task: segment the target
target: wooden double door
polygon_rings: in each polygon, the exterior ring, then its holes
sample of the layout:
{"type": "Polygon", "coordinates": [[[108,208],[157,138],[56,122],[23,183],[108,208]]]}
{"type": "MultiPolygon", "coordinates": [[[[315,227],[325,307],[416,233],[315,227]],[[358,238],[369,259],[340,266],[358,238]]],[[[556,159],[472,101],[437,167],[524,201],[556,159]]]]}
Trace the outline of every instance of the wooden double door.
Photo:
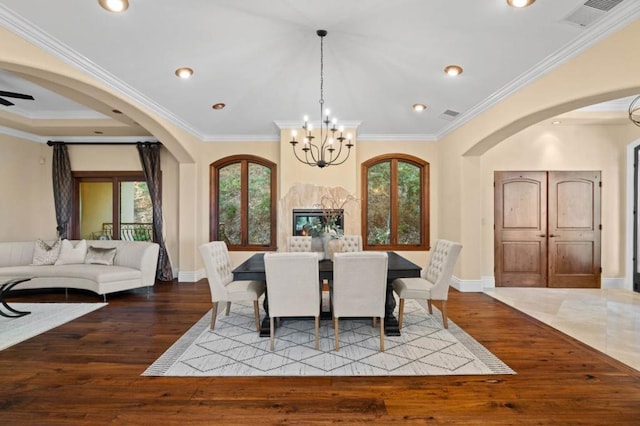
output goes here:
{"type": "Polygon", "coordinates": [[[531,287],[576,287],[599,288],[601,275],[601,173],[597,171],[532,171],[528,172],[496,171],[494,175],[494,230],[495,278],[496,286],[531,287]]]}

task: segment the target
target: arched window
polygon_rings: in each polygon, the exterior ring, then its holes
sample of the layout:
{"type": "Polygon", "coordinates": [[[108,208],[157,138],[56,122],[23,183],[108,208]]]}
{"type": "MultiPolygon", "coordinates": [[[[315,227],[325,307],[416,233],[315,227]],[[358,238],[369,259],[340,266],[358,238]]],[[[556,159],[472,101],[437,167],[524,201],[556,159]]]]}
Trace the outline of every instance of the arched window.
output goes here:
{"type": "Polygon", "coordinates": [[[429,163],[413,156],[402,154],[387,154],[370,159],[362,164],[362,231],[365,249],[382,250],[429,250],[429,163]]]}
{"type": "Polygon", "coordinates": [[[276,164],[260,157],[248,155],[237,155],[218,160],[210,165],[210,240],[226,241],[230,250],[275,250],[276,246],[276,164]]]}

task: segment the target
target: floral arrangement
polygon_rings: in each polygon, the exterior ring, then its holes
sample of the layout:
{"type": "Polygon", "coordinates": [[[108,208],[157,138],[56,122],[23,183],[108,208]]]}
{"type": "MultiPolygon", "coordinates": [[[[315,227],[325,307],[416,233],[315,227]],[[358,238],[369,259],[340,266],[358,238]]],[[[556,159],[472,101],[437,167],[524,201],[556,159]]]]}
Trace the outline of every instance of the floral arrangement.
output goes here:
{"type": "Polygon", "coordinates": [[[346,197],[342,199],[338,199],[328,193],[322,196],[319,204],[313,206],[322,210],[322,222],[320,225],[323,229],[317,231],[330,234],[334,238],[339,238],[344,234],[344,230],[339,225],[338,220],[343,213],[345,205],[350,202],[357,202],[357,198],[350,194],[346,197]]]}

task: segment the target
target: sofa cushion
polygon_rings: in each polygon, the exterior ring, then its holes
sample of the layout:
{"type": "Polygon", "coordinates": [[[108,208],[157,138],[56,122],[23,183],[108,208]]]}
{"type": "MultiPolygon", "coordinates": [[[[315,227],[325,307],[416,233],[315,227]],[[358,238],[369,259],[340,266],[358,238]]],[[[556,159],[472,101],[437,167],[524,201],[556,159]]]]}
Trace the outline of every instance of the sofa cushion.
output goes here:
{"type": "Polygon", "coordinates": [[[131,268],[113,265],[103,265],[75,264],[73,265],[64,265],[56,266],[52,265],[32,266],[16,266],[0,268],[0,277],[35,277],[82,278],[94,281],[98,283],[106,283],[120,281],[140,279],[142,275],[141,271],[131,268]]]}
{"type": "Polygon", "coordinates": [[[54,243],[50,245],[42,240],[36,240],[34,252],[33,254],[32,265],[53,265],[57,259],[59,255],[61,244],[60,240],[55,241],[54,243]]]}
{"type": "Polygon", "coordinates": [[[68,264],[81,264],[85,262],[85,258],[87,250],[87,245],[86,240],[81,240],[74,246],[72,242],[64,238],[61,243],[60,253],[55,263],[56,266],[68,264]]]}
{"type": "Polygon", "coordinates": [[[116,252],[116,247],[106,248],[100,247],[90,246],[87,251],[85,263],[90,264],[109,265],[113,265],[116,252]]]}

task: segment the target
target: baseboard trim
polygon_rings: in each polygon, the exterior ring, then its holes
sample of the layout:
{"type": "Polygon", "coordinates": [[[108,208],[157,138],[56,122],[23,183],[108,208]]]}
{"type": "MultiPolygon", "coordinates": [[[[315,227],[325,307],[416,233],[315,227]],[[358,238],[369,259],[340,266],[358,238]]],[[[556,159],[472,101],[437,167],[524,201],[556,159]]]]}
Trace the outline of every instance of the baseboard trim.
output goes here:
{"type": "Polygon", "coordinates": [[[201,279],[206,277],[204,269],[200,269],[196,271],[178,271],[178,281],[186,283],[193,283],[198,281],[201,279]]]}
{"type": "Polygon", "coordinates": [[[483,292],[483,284],[482,280],[462,280],[452,275],[451,282],[451,286],[461,292],[483,292]]]}

